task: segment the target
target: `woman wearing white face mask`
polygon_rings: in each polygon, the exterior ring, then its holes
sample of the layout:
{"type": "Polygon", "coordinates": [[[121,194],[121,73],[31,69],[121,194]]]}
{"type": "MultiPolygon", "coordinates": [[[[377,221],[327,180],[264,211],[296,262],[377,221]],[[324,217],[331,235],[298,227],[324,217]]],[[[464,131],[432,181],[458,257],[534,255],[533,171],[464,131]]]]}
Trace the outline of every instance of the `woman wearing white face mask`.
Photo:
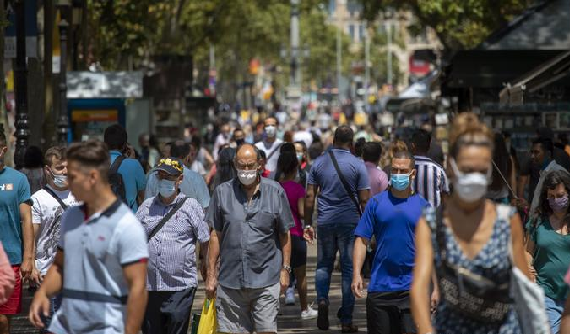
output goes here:
{"type": "Polygon", "coordinates": [[[515,266],[528,276],[528,269],[524,255],[522,223],[514,208],[499,206],[484,198],[489,184],[492,171],[493,133],[480,121],[474,113],[463,113],[456,117],[450,135],[449,171],[453,182],[454,193],[445,203],[445,209],[441,212],[428,211],[418,224],[416,235],[416,248],[423,252],[416,252],[416,262],[412,292],[412,312],[420,334],[431,333],[520,333],[519,321],[509,294],[512,266],[515,266]],[[433,326],[431,320],[428,294],[432,273],[436,274],[440,299],[439,305],[431,304],[431,311],[435,316],[433,326]],[[512,259],[509,249],[512,241],[512,259]]]}

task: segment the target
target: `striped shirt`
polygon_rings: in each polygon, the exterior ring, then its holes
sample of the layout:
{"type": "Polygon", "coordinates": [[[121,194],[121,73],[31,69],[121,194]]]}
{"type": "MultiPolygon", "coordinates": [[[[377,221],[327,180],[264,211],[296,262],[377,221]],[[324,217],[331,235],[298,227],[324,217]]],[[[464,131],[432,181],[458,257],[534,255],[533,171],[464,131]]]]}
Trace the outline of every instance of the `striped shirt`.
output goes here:
{"type": "Polygon", "coordinates": [[[414,190],[428,201],[434,209],[441,205],[441,197],[442,193],[449,193],[448,181],[444,169],[430,158],[423,156],[415,156],[415,161],[416,177],[414,183],[414,190]]]}
{"type": "MultiPolygon", "coordinates": [[[[196,255],[196,242],[203,243],[209,241],[209,228],[204,219],[204,214],[201,206],[194,198],[188,198],[182,206],[149,242],[149,257],[147,281],[147,287],[149,291],[180,291],[192,287],[197,287],[198,283],[196,255]]],[[[179,194],[170,205],[165,206],[158,196],[147,199],[138,210],[136,215],[148,235],[159,223],[162,219],[185,195],[179,194]]]]}

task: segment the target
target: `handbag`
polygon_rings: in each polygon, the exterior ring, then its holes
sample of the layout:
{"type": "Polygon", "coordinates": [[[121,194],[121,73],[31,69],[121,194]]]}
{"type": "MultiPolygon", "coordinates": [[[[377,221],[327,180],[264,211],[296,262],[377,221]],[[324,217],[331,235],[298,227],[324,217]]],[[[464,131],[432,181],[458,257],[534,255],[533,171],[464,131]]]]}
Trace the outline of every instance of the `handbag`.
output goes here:
{"type": "Polygon", "coordinates": [[[510,296],[511,270],[508,270],[493,281],[482,275],[471,272],[469,269],[453,265],[447,261],[446,232],[443,220],[442,210],[437,211],[430,207],[426,209],[426,218],[432,230],[432,241],[436,251],[440,256],[436,256],[434,260],[442,300],[454,311],[474,320],[486,323],[502,323],[511,310],[512,300],[510,296]]]}
{"type": "MultiPolygon", "coordinates": [[[[523,334],[550,334],[550,326],[549,319],[546,313],[545,298],[544,290],[537,284],[531,281],[517,268],[513,265],[513,272],[511,286],[511,291],[513,296],[515,309],[518,315],[519,324],[523,334]]],[[[513,258],[512,239],[509,244],[509,255],[512,263],[514,263],[513,258]]]]}
{"type": "Polygon", "coordinates": [[[333,150],[329,150],[329,155],[333,163],[333,165],[345,190],[347,194],[352,201],[356,208],[358,213],[359,213],[359,216],[362,216],[362,210],[359,203],[358,202],[354,196],[349,184],[348,183],[345,178],[341,171],[337,161],[332,151],[333,150]]]}

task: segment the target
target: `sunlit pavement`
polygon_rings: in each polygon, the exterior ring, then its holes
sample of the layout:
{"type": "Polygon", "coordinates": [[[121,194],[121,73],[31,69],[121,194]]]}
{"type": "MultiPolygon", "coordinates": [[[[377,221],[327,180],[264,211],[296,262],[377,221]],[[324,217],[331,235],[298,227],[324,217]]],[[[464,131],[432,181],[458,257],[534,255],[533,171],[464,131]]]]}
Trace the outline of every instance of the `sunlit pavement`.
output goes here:
{"type": "MultiPolygon", "coordinates": [[[[316,323],[316,319],[310,320],[302,321],[300,315],[301,311],[298,296],[296,293],[296,306],[285,306],[283,296],[281,300],[280,314],[278,320],[278,325],[279,333],[340,333],[340,324],[336,314],[341,302],[340,271],[334,270],[330,293],[330,298],[329,317],[330,327],[328,331],[321,331],[317,329],[316,323]]],[[[25,291],[23,311],[21,315],[14,317],[11,334],[22,333],[30,334],[39,332],[31,326],[27,320],[27,316],[31,299],[31,293],[25,291]]],[[[308,285],[308,302],[315,301],[314,308],[317,309],[316,300],[316,295],[314,283],[316,260],[316,245],[309,245],[308,250],[308,261],[307,265],[308,285]]],[[[359,332],[366,333],[366,326],[365,299],[357,299],[354,314],[354,322],[359,328],[359,332]]],[[[200,313],[204,297],[204,284],[200,280],[200,286],[198,291],[197,291],[193,307],[193,313],[200,313]]]]}

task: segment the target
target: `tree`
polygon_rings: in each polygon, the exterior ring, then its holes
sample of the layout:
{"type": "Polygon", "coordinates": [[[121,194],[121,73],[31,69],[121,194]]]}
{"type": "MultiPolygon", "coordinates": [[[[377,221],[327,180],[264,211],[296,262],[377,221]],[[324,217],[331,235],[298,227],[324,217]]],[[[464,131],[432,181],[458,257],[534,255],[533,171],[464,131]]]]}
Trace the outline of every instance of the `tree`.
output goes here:
{"type": "Polygon", "coordinates": [[[419,24],[434,28],[441,42],[447,50],[455,50],[473,48],[480,43],[495,30],[503,26],[514,17],[526,9],[534,1],[530,0],[432,0],[428,1],[422,0],[358,0],[363,6],[363,14],[366,19],[372,21],[378,18],[380,13],[389,9],[402,10],[411,10],[419,20],[419,24]]]}

